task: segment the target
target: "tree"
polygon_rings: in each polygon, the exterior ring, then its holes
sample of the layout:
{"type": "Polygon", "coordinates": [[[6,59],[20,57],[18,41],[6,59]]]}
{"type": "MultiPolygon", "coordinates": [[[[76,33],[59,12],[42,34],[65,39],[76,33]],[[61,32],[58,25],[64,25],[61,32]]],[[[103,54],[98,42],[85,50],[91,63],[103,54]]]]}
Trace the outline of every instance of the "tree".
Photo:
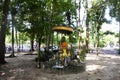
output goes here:
{"type": "Polygon", "coordinates": [[[88,1],[86,0],[86,53],[88,53],[89,47],[89,18],[88,5],[88,1]]]}
{"type": "MultiPolygon", "coordinates": [[[[23,32],[27,33],[27,34],[30,38],[30,40],[32,44],[30,45],[32,45],[35,38],[36,38],[37,42],[42,41],[43,37],[46,38],[47,47],[49,46],[51,42],[49,41],[52,41],[52,36],[51,38],[52,32],[52,27],[56,25],[61,25],[68,24],[67,19],[70,15],[71,16],[71,23],[69,19],[69,24],[73,25],[73,21],[72,20],[75,16],[74,17],[75,13],[75,8],[73,3],[75,2],[71,0],[60,1],[62,0],[58,1],[60,0],[56,1],[57,0],[43,0],[45,1],[37,0],[39,1],[34,0],[30,1],[26,0],[15,0],[16,2],[15,7],[18,12],[17,16],[18,18],[19,23],[22,24],[23,24],[23,26],[19,26],[18,30],[21,32],[23,32]],[[70,14],[66,19],[66,13],[67,13],[70,12],[70,14]],[[30,25],[25,25],[28,24],[30,25]],[[64,7],[65,6],[67,7],[64,7]]],[[[32,51],[32,46],[31,49],[32,51]]]]}
{"type": "Polygon", "coordinates": [[[5,44],[5,40],[6,34],[7,24],[6,26],[7,22],[7,17],[9,9],[9,6],[10,0],[4,0],[3,7],[2,20],[1,28],[0,29],[0,64],[2,64],[6,63],[5,58],[5,49],[6,51],[5,44]]]}
{"type": "MultiPolygon", "coordinates": [[[[12,52],[10,56],[13,57],[15,57],[14,52],[14,42],[15,42],[14,38],[14,34],[15,22],[15,16],[17,13],[14,5],[12,4],[11,5],[10,10],[11,14],[10,12],[12,18],[11,22],[12,20],[12,52]]],[[[14,2],[10,2],[12,3],[14,2]]]]}
{"type": "Polygon", "coordinates": [[[114,0],[116,1],[112,0],[108,0],[108,2],[109,6],[108,4],[110,11],[110,13],[109,13],[111,17],[114,17],[119,23],[120,21],[120,0],[114,0]]]}
{"type": "Polygon", "coordinates": [[[110,11],[110,13],[109,13],[111,17],[114,17],[119,23],[119,50],[120,48],[120,0],[114,0],[116,1],[112,0],[108,0],[108,2],[109,6],[108,4],[110,11]]]}
{"type": "Polygon", "coordinates": [[[106,23],[106,20],[104,16],[105,14],[106,5],[105,1],[101,0],[97,1],[93,1],[92,3],[92,6],[89,10],[89,20],[92,27],[91,26],[92,30],[91,28],[92,32],[91,30],[92,36],[94,40],[93,43],[94,41],[94,47],[97,47],[95,48],[99,47],[100,36],[100,32],[101,26],[105,21],[106,23]]]}

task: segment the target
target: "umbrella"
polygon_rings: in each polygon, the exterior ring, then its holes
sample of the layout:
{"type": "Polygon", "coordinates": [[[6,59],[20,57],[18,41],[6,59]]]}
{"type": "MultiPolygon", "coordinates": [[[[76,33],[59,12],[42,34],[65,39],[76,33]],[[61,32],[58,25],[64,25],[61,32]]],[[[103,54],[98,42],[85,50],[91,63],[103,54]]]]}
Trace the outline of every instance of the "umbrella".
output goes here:
{"type": "Polygon", "coordinates": [[[73,32],[73,28],[72,27],[60,26],[56,26],[52,28],[52,30],[58,32],[66,34],[71,34],[73,32]]]}

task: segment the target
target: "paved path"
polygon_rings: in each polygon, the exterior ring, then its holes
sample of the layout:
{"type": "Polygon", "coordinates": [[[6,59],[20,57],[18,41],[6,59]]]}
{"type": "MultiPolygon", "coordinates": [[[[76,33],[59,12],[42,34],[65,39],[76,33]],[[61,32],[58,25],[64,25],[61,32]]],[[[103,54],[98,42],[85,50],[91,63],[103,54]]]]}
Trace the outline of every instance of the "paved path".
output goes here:
{"type": "MultiPolygon", "coordinates": [[[[117,49],[113,47],[114,48],[110,47],[108,48],[106,47],[102,48],[99,48],[98,51],[102,54],[109,54],[114,55],[118,55],[118,49],[117,49]]],[[[96,50],[93,50],[93,53],[96,53],[96,50]]]]}

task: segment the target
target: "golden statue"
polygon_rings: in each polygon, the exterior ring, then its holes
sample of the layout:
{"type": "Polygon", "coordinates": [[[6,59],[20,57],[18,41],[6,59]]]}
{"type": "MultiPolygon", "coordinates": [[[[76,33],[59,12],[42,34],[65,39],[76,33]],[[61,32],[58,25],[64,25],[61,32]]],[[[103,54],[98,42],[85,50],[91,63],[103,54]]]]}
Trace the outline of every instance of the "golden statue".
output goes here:
{"type": "Polygon", "coordinates": [[[68,43],[66,41],[64,35],[61,40],[60,49],[62,51],[60,55],[60,59],[61,61],[65,61],[65,64],[67,64],[67,63],[70,59],[70,52],[68,50],[68,43]]]}

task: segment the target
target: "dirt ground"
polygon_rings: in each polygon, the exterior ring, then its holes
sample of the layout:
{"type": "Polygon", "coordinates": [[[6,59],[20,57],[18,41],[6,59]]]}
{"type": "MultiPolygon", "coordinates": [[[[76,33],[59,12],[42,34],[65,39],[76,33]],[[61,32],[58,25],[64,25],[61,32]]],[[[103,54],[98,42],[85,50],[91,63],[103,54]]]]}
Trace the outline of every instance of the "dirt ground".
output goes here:
{"type": "Polygon", "coordinates": [[[37,57],[37,55],[24,55],[24,53],[16,53],[16,56],[18,57],[12,58],[6,58],[7,64],[0,66],[0,80],[120,80],[120,56],[116,55],[104,54],[99,54],[99,56],[96,56],[96,54],[87,54],[86,57],[85,66],[85,70],[77,73],[64,73],[64,71],[58,72],[60,71],[54,72],[53,72],[49,69],[39,69],[35,66],[37,66],[37,62],[35,62],[35,57],[37,57]]]}

